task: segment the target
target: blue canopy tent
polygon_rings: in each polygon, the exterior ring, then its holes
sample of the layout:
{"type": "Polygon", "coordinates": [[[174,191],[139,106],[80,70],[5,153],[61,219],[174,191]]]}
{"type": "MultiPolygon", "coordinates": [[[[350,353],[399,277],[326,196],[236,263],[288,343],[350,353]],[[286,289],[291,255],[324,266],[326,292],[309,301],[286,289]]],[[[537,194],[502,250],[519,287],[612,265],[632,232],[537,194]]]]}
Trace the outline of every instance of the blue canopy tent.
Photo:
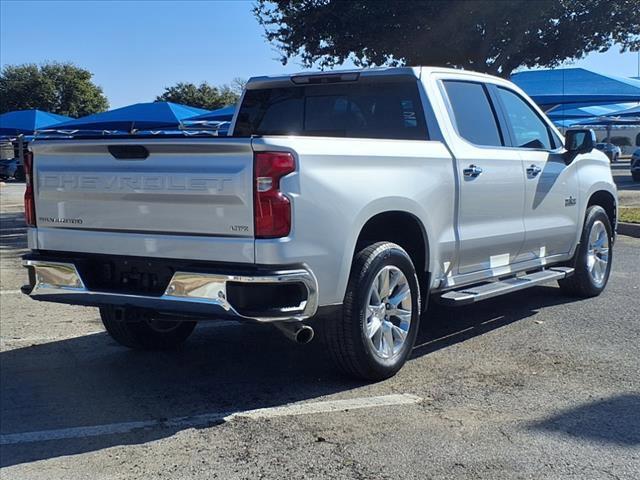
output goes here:
{"type": "Polygon", "coordinates": [[[588,119],[593,119],[613,115],[620,115],[621,112],[625,111],[635,104],[629,103],[623,103],[621,104],[591,105],[577,104],[559,105],[551,109],[546,112],[547,116],[553,121],[555,125],[561,128],[569,128],[574,125],[581,124],[588,119]]]}
{"type": "Polygon", "coordinates": [[[623,117],[640,117],[640,105],[636,105],[636,106],[620,111],[616,112],[616,116],[623,117]]]}
{"type": "Polygon", "coordinates": [[[235,105],[226,107],[211,111],[188,119],[190,121],[198,121],[202,120],[207,121],[231,121],[236,109],[235,105]]]}
{"type": "Polygon", "coordinates": [[[558,127],[562,129],[567,129],[572,127],[581,123],[582,119],[578,118],[573,118],[569,119],[562,119],[556,120],[552,119],[553,123],[558,127]]]}
{"type": "Polygon", "coordinates": [[[608,126],[625,125],[640,125],[640,117],[630,117],[608,116],[592,119],[579,122],[584,125],[591,125],[595,126],[600,125],[608,126]]]}
{"type": "Polygon", "coordinates": [[[13,137],[20,135],[29,135],[33,134],[35,130],[43,129],[55,124],[72,120],[72,118],[35,109],[24,110],[8,112],[0,115],[0,136],[13,137]]]}
{"type": "Polygon", "coordinates": [[[517,73],[511,76],[511,80],[521,88],[539,105],[546,111],[558,105],[571,104],[596,105],[633,102],[640,102],[640,81],[635,79],[606,75],[579,68],[528,71],[517,73]]]}
{"type": "Polygon", "coordinates": [[[210,130],[214,134],[220,136],[226,136],[230,127],[230,123],[235,113],[236,107],[234,106],[230,106],[215,110],[187,119],[182,122],[182,126],[188,129],[195,129],[202,128],[210,130]]]}
{"type": "Polygon", "coordinates": [[[60,130],[118,131],[125,132],[132,132],[142,130],[147,130],[173,128],[178,128],[184,119],[208,112],[203,109],[167,102],[152,102],[150,103],[140,103],[108,111],[87,116],[67,122],[60,123],[50,127],[50,129],[60,130]]]}
{"type": "Polygon", "coordinates": [[[617,126],[640,126],[640,115],[636,117],[631,116],[627,116],[607,115],[609,116],[596,117],[582,120],[573,125],[580,124],[578,125],[588,127],[597,126],[606,126],[606,135],[605,142],[610,143],[612,127],[617,126]]]}
{"type": "Polygon", "coordinates": [[[575,105],[571,104],[565,105],[559,105],[551,109],[546,112],[547,116],[554,121],[559,120],[573,119],[590,118],[613,114],[618,115],[635,104],[629,103],[623,103],[621,104],[591,105],[587,104],[579,104],[575,105]]]}

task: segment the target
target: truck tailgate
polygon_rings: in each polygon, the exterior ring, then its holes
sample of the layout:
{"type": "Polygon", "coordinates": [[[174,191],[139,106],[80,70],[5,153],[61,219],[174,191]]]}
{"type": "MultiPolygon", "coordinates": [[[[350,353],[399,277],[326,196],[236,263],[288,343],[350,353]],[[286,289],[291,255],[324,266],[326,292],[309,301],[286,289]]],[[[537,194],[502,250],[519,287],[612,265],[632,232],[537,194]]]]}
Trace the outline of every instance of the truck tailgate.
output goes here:
{"type": "Polygon", "coordinates": [[[253,153],[249,139],[164,139],[63,140],[34,142],[31,147],[34,153],[34,175],[37,224],[39,228],[72,229],[99,232],[143,234],[203,236],[253,238],[253,153]]]}

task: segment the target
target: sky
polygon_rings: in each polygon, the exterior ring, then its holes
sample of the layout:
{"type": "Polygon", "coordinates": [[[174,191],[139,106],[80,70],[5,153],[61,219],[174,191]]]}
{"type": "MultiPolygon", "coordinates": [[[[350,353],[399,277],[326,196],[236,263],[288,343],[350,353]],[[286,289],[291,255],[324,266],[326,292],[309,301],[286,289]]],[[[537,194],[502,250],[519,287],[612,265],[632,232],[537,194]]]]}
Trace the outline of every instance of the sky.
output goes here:
{"type": "MultiPolygon", "coordinates": [[[[34,1],[0,0],[0,64],[41,63],[47,61],[69,61],[92,72],[96,83],[102,87],[113,108],[139,102],[152,101],[168,87],[180,81],[199,83],[205,81],[215,85],[231,82],[236,77],[247,79],[252,76],[298,72],[304,68],[294,60],[284,67],[279,60],[279,53],[265,40],[263,30],[251,13],[252,1],[235,0],[201,1],[34,1]]],[[[637,53],[622,54],[615,48],[603,54],[594,53],[570,65],[619,76],[637,76],[637,53]]]]}

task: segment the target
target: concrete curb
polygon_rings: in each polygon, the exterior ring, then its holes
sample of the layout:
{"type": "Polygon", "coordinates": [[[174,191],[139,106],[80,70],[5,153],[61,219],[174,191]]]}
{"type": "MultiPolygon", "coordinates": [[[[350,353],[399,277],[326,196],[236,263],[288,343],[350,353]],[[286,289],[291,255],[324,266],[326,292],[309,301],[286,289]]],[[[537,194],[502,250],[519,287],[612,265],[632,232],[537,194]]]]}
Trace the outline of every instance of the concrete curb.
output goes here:
{"type": "Polygon", "coordinates": [[[618,222],[617,227],[617,233],[623,235],[630,236],[636,238],[640,238],[640,224],[623,222],[618,222]]]}

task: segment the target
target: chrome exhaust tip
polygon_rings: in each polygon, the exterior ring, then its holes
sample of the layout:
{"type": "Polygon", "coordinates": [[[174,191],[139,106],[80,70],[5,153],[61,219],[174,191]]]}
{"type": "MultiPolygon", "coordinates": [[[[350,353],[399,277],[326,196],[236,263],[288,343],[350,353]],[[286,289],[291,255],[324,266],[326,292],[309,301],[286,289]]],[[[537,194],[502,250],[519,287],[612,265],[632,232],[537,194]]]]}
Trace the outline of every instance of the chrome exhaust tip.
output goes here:
{"type": "Polygon", "coordinates": [[[306,344],[312,341],[314,337],[314,330],[310,327],[304,324],[298,331],[296,335],[295,340],[298,344],[306,344]]]}
{"type": "Polygon", "coordinates": [[[298,323],[288,322],[277,322],[273,325],[286,337],[292,341],[299,344],[306,344],[312,341],[314,337],[314,330],[310,326],[298,323]]]}

